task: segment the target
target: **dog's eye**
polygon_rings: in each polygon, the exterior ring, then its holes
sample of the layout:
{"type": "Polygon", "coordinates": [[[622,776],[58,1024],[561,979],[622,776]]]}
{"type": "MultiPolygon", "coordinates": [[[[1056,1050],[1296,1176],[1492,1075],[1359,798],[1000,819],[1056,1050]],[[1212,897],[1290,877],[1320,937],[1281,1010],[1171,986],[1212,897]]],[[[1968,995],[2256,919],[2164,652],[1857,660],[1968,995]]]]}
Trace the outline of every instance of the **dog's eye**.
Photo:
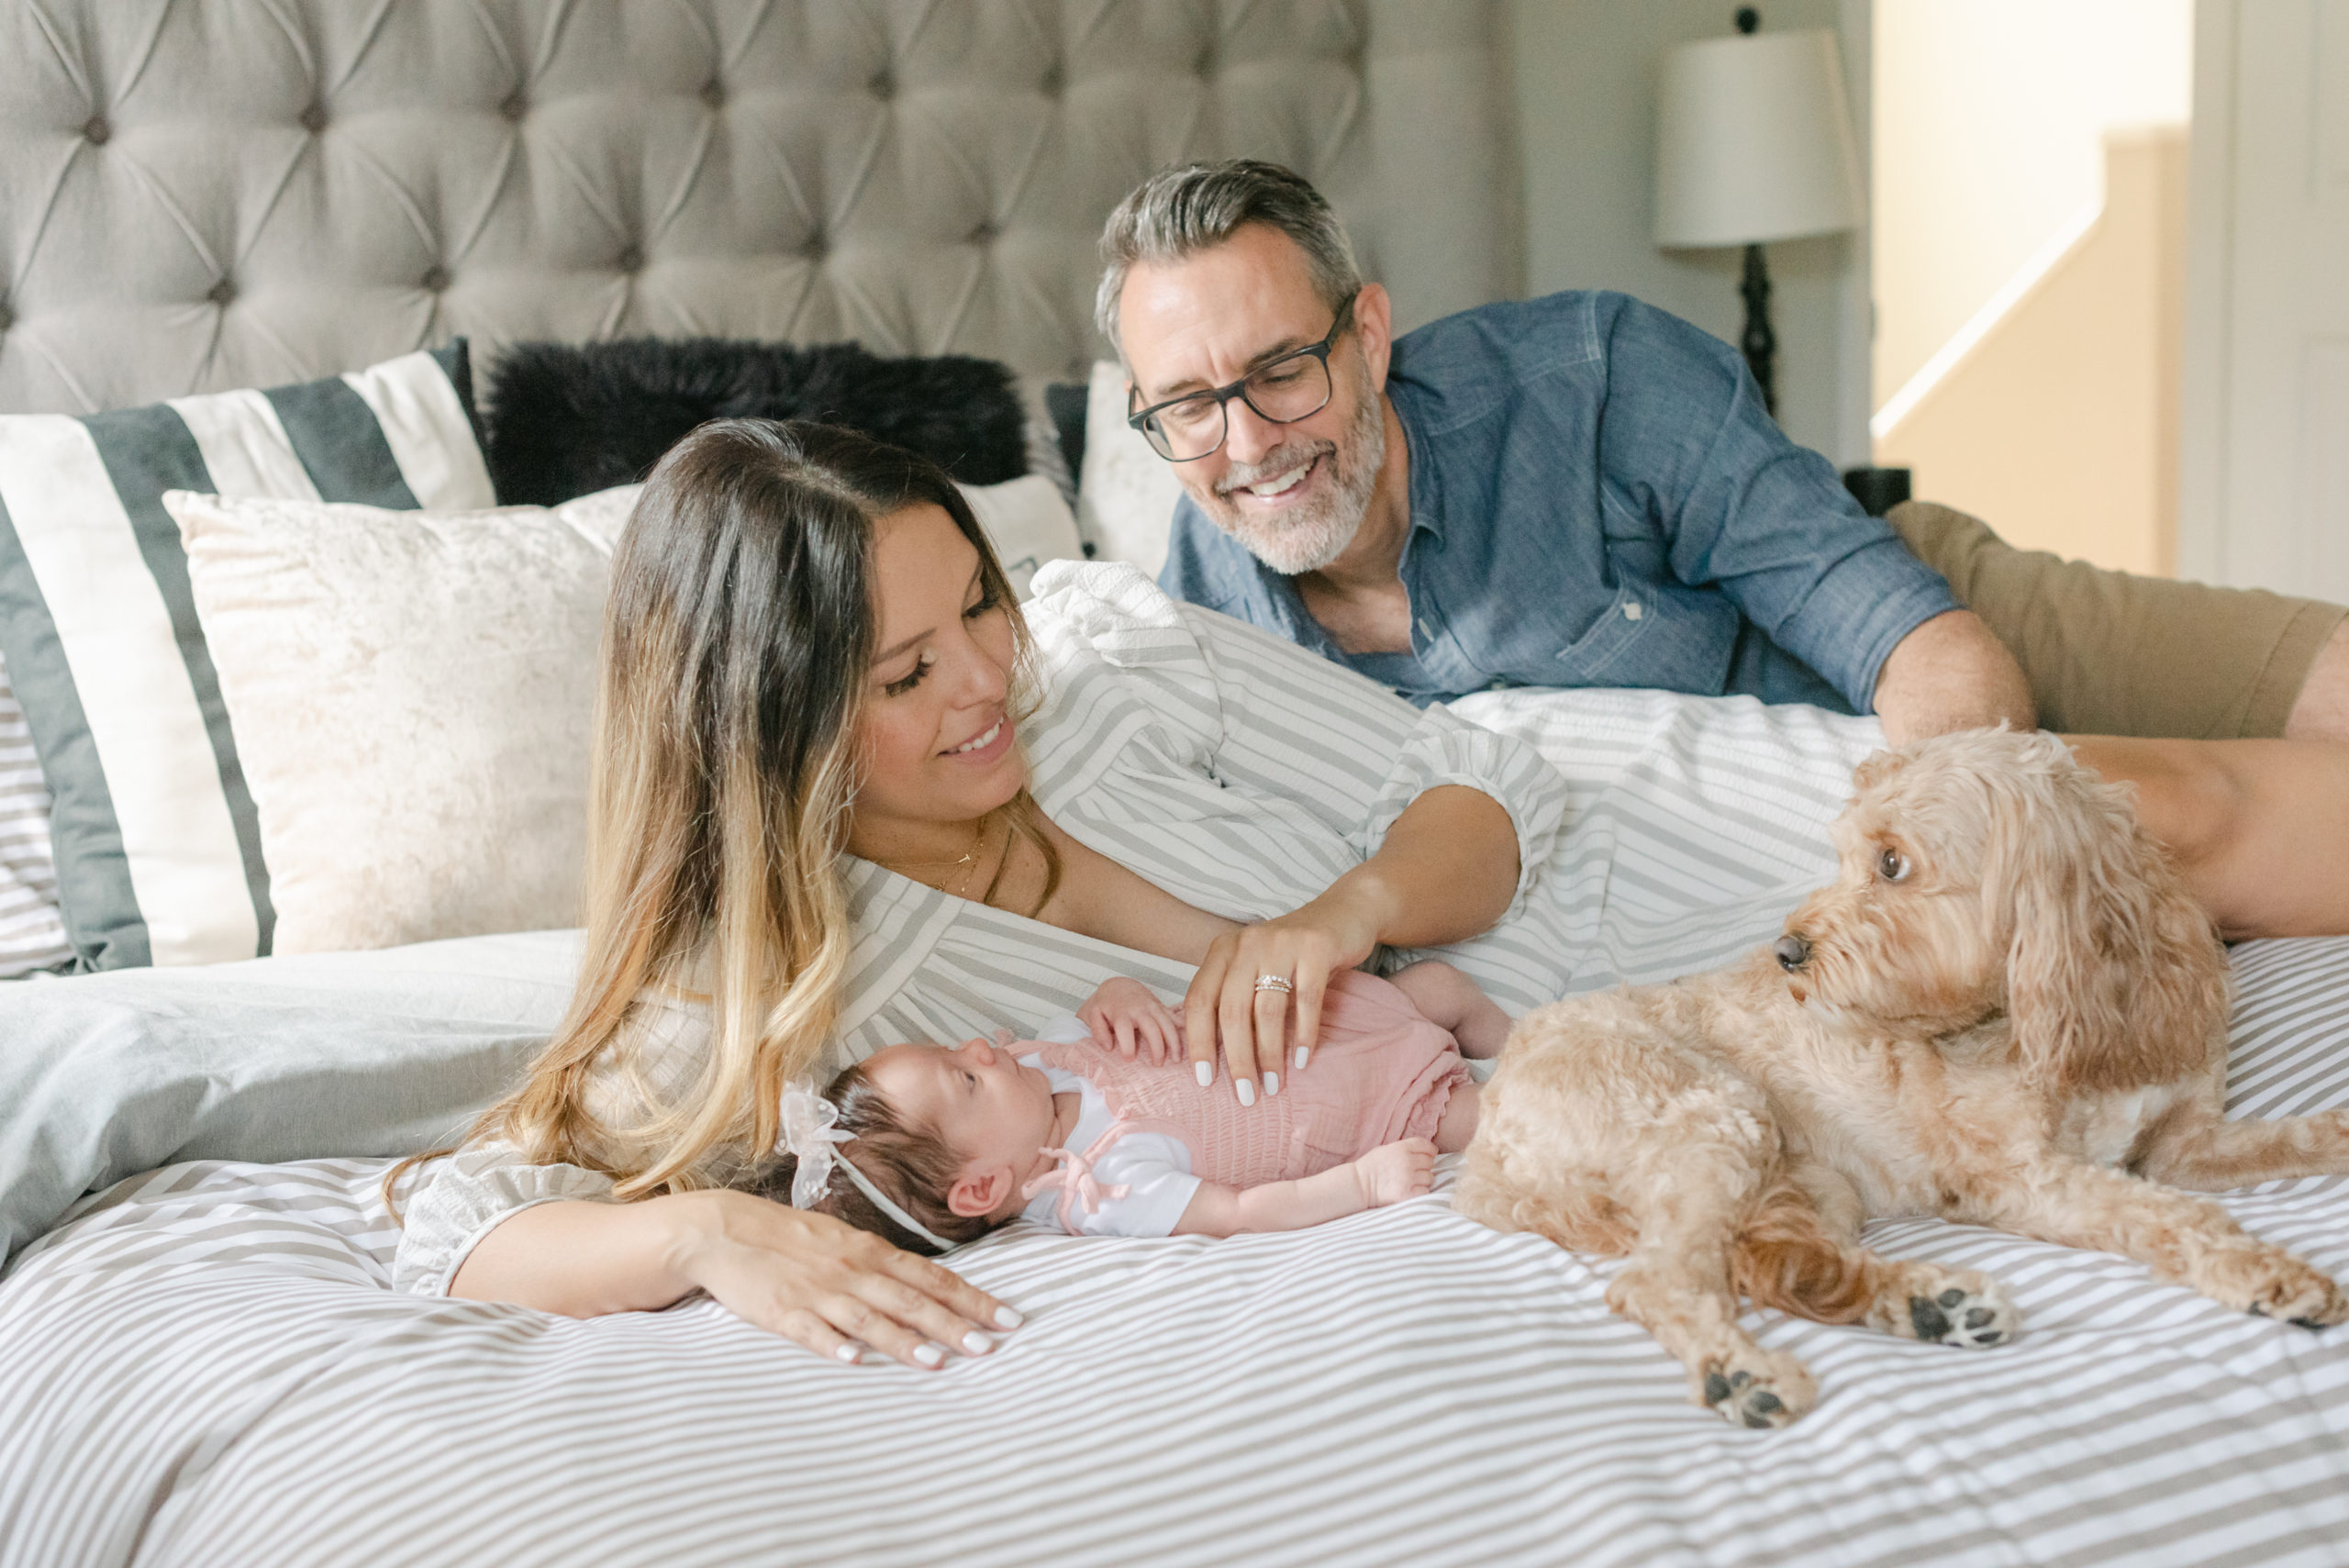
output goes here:
{"type": "Polygon", "coordinates": [[[1907,859],[1898,850],[1887,848],[1880,852],[1876,864],[1877,873],[1887,882],[1898,882],[1903,880],[1909,874],[1910,865],[1907,859]]]}

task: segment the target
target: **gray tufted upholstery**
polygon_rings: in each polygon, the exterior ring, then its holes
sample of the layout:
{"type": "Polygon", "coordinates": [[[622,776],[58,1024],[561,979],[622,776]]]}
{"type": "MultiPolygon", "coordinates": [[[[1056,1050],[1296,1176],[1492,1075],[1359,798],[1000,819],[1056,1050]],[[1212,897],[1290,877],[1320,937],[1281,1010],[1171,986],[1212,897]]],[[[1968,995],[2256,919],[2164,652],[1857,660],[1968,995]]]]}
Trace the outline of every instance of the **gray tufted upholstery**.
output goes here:
{"type": "Polygon", "coordinates": [[[1097,350],[1088,321],[1096,234],[1108,207],[1143,173],[1183,157],[1255,153],[1298,166],[1330,193],[1408,325],[1514,290],[1519,271],[1512,139],[1490,0],[11,0],[0,8],[0,412],[88,412],[202,390],[299,381],[466,333],[482,341],[704,332],[812,341],[855,338],[882,352],[977,352],[1031,374],[1079,377],[1097,350]]]}

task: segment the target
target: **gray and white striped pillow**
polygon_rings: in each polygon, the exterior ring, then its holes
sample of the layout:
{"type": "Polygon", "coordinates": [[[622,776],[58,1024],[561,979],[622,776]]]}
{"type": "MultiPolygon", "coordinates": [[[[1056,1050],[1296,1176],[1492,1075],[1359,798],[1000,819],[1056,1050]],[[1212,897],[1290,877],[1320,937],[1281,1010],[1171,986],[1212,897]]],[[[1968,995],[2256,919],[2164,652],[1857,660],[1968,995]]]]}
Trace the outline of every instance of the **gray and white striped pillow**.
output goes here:
{"type": "Polygon", "coordinates": [[[340,377],[266,391],[240,390],[93,416],[0,416],[0,647],[51,794],[50,831],[64,926],[81,966],[93,969],[211,962],[268,954],[273,918],[257,820],[193,600],[178,529],[160,501],[165,489],[451,510],[487,508],[495,503],[474,429],[466,347],[462,339],[340,377]]]}

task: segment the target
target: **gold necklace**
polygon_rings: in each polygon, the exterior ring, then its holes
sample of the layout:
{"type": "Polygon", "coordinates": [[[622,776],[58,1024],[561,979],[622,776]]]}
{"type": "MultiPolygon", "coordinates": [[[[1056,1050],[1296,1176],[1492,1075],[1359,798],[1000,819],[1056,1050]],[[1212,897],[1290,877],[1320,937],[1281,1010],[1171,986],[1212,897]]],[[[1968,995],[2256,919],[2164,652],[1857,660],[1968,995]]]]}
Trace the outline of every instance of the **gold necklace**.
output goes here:
{"type": "Polygon", "coordinates": [[[944,865],[947,876],[939,884],[932,884],[936,890],[952,896],[963,896],[986,847],[988,818],[983,817],[976,821],[973,847],[952,862],[932,861],[916,861],[908,862],[916,866],[944,865]],[[942,884],[945,879],[954,879],[952,888],[942,884]],[[959,878],[954,878],[957,872],[962,873],[959,878]]]}

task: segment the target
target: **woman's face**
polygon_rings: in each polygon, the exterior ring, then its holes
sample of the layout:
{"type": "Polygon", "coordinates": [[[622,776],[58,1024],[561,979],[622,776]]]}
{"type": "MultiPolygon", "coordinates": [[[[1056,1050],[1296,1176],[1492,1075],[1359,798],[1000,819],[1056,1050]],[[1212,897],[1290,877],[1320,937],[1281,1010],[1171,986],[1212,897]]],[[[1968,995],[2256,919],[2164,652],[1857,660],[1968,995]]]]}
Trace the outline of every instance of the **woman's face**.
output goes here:
{"type": "Polygon", "coordinates": [[[1026,784],[1026,767],[1008,709],[1014,646],[1011,606],[989,598],[980,575],[980,554],[940,506],[921,502],[887,516],[876,524],[874,569],[877,637],[860,744],[864,776],[855,802],[857,835],[862,838],[895,827],[971,822],[1009,800],[1026,784]]]}

